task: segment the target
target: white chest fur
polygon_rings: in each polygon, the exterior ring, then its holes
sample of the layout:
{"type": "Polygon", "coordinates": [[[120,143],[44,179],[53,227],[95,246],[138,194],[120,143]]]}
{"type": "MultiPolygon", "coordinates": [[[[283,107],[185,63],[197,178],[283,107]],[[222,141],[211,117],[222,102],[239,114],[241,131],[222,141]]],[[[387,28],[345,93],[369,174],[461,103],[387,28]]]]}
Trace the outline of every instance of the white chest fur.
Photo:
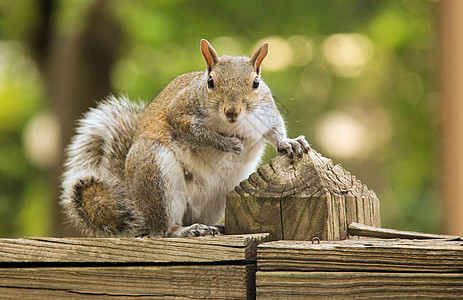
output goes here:
{"type": "Polygon", "coordinates": [[[269,119],[260,115],[266,112],[256,110],[236,124],[216,123],[216,130],[230,136],[237,136],[244,139],[243,146],[243,154],[237,154],[216,150],[210,147],[193,147],[186,141],[176,142],[173,147],[176,158],[184,170],[186,210],[183,220],[184,225],[196,222],[211,224],[219,221],[224,216],[225,202],[225,195],[255,170],[265,147],[264,134],[269,128],[268,122],[261,121],[269,119]]]}

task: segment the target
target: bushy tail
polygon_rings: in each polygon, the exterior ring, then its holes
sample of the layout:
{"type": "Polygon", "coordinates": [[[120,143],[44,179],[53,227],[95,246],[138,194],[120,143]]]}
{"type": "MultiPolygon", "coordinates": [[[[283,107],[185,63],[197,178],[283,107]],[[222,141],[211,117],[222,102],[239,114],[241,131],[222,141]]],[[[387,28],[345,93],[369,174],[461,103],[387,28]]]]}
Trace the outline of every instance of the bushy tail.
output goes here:
{"type": "Polygon", "coordinates": [[[63,175],[61,203],[71,223],[81,230],[84,234],[92,236],[133,235],[142,233],[144,224],[140,224],[140,213],[136,205],[126,199],[125,170],[125,160],[132,143],[140,114],[145,106],[136,104],[124,97],[118,98],[110,97],[85,114],[78,124],[77,131],[66,151],[65,171],[63,175]]]}

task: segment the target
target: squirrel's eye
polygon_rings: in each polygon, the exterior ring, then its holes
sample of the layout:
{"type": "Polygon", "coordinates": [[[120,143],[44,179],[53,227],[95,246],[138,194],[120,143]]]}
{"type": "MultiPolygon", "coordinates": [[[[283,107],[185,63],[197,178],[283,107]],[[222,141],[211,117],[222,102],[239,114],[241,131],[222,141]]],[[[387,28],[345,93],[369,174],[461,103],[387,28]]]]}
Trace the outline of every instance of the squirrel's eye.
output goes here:
{"type": "Polygon", "coordinates": [[[253,87],[252,85],[253,89],[257,89],[259,86],[259,79],[260,78],[256,77],[253,82],[253,87]]]}
{"type": "Polygon", "coordinates": [[[210,89],[214,88],[214,82],[212,76],[209,76],[209,78],[207,82],[208,86],[210,89]]]}

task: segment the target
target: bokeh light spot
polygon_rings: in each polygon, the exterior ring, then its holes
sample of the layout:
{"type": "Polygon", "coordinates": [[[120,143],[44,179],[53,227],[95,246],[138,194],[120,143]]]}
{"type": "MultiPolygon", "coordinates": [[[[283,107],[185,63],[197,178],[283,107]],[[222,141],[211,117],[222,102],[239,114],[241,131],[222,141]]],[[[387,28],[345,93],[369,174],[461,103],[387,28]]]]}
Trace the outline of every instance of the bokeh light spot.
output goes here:
{"type": "Polygon", "coordinates": [[[47,169],[53,166],[57,161],[61,150],[60,143],[61,143],[60,138],[61,133],[58,119],[50,112],[40,112],[27,123],[23,133],[23,144],[24,150],[28,158],[33,164],[42,169],[47,169]]]}
{"type": "Polygon", "coordinates": [[[268,54],[266,58],[263,62],[263,68],[267,71],[279,71],[285,69],[290,66],[293,61],[293,51],[291,46],[289,42],[282,38],[277,36],[272,36],[263,39],[254,45],[254,49],[256,49],[264,42],[269,42],[269,50],[268,54]]]}
{"type": "Polygon", "coordinates": [[[293,59],[292,64],[296,66],[303,66],[308,64],[312,60],[314,52],[313,46],[310,40],[308,40],[305,36],[299,35],[289,37],[288,41],[292,47],[294,56],[293,59]]]}
{"type": "Polygon", "coordinates": [[[370,60],[373,50],[373,46],[370,40],[362,34],[335,34],[328,37],[323,41],[322,48],[323,55],[329,64],[334,68],[335,72],[342,76],[349,77],[354,77],[360,75],[363,71],[366,65],[370,60]]]}

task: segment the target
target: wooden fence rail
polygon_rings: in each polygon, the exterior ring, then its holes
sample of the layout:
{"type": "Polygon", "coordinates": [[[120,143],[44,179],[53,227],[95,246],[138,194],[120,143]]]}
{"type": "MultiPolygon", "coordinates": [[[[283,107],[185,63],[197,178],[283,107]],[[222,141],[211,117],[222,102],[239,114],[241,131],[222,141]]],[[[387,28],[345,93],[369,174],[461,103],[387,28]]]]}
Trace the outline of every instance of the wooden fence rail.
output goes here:
{"type": "Polygon", "coordinates": [[[267,240],[269,234],[256,234],[252,235],[204,237],[192,238],[38,238],[12,239],[0,239],[0,298],[7,297],[21,299],[28,297],[41,298],[71,297],[80,298],[86,296],[92,298],[114,296],[112,297],[160,298],[242,299],[255,297],[255,272],[257,244],[267,240]]]}
{"type": "Polygon", "coordinates": [[[418,297],[433,298],[463,297],[463,240],[362,239],[338,241],[280,241],[268,242],[269,234],[254,234],[250,235],[185,238],[46,238],[0,239],[0,298],[24,299],[33,297],[37,299],[72,297],[77,298],[105,298],[112,297],[146,299],[304,299],[311,298],[332,299],[397,297],[402,298],[418,297]]]}
{"type": "Polygon", "coordinates": [[[319,298],[340,299],[354,298],[358,299],[387,298],[397,297],[403,299],[418,298],[449,298],[454,297],[463,298],[463,242],[442,240],[399,240],[361,239],[315,243],[304,241],[281,241],[265,243],[258,246],[257,259],[258,270],[256,274],[257,298],[266,299],[315,299],[319,298]]]}

